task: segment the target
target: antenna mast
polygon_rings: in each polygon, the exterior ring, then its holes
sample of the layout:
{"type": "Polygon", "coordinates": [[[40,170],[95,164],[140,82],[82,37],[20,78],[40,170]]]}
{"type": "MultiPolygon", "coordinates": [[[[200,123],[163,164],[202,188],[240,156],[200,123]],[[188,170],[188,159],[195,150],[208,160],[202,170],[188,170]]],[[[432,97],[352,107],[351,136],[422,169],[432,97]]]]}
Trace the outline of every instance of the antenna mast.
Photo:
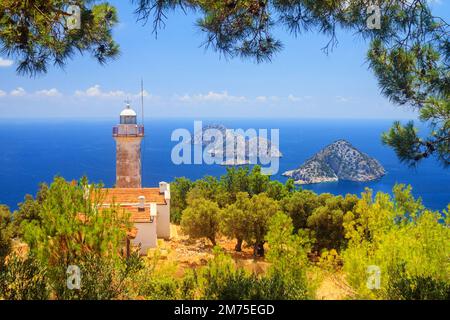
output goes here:
{"type": "Polygon", "coordinates": [[[142,117],[142,125],[144,125],[144,95],[143,82],[143,78],[141,78],[141,101],[142,117]]]}
{"type": "MultiPolygon", "coordinates": [[[[141,76],[141,110],[142,122],[142,126],[144,126],[144,90],[143,79],[141,76]]],[[[145,144],[146,140],[145,138],[145,134],[144,132],[143,143],[144,141],[144,146],[143,151],[141,154],[142,161],[141,164],[141,187],[144,177],[143,175],[144,171],[144,162],[145,144]]]]}

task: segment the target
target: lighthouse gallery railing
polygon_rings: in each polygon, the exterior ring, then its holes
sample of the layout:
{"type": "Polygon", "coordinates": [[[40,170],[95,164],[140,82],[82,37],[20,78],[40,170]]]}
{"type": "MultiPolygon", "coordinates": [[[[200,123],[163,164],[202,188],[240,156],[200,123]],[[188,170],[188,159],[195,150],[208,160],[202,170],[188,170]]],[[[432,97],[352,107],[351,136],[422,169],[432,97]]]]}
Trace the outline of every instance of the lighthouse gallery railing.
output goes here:
{"type": "Polygon", "coordinates": [[[144,136],[144,126],[142,125],[119,125],[113,127],[113,137],[139,137],[144,136]]]}

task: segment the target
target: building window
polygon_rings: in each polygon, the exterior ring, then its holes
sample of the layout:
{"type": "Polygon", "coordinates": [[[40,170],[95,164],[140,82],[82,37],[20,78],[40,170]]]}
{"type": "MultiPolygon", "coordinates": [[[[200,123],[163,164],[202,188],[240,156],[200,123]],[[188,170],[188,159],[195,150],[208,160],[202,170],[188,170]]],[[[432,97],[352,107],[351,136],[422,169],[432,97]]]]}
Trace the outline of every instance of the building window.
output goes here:
{"type": "Polygon", "coordinates": [[[136,124],[137,122],[136,116],[121,116],[120,119],[120,123],[123,124],[136,124]]]}

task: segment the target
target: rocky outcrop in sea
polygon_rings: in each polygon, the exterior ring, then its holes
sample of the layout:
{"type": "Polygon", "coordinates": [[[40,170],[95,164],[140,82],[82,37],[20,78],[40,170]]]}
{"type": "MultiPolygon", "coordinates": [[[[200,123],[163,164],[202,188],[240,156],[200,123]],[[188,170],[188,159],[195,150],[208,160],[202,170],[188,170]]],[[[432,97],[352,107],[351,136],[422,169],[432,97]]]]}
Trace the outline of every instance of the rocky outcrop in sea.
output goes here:
{"type": "Polygon", "coordinates": [[[386,174],[385,170],[377,160],[360,151],[353,146],[346,140],[339,140],[322,149],[298,168],[298,169],[287,171],[282,175],[293,178],[297,184],[309,184],[327,182],[332,182],[340,180],[363,182],[379,179],[386,174]]]}
{"type": "Polygon", "coordinates": [[[191,142],[193,144],[201,144],[210,155],[215,156],[219,156],[225,158],[221,165],[240,165],[253,164],[251,160],[262,157],[269,158],[278,158],[282,157],[282,154],[278,148],[270,140],[260,136],[250,137],[244,135],[238,130],[227,129],[224,125],[214,124],[212,125],[207,125],[197,132],[194,133],[194,136],[191,142]],[[218,132],[222,135],[222,139],[218,140],[215,140],[215,136],[218,132]]]}

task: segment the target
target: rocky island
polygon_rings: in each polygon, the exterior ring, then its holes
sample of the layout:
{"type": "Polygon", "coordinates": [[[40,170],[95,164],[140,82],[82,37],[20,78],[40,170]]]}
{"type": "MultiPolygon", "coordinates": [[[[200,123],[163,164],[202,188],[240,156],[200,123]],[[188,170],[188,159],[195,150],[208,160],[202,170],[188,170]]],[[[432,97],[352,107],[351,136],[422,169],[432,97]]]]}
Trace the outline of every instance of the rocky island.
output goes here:
{"type": "Polygon", "coordinates": [[[281,158],[282,154],[278,148],[270,140],[260,136],[252,137],[245,136],[235,130],[226,128],[224,125],[218,124],[209,125],[203,126],[202,129],[194,133],[194,136],[191,141],[191,144],[200,144],[204,147],[206,147],[206,152],[211,155],[220,156],[225,158],[221,165],[228,166],[236,166],[252,164],[250,159],[260,157],[277,158],[281,158]],[[210,134],[214,136],[214,131],[222,133],[223,141],[210,141],[208,134],[208,130],[213,130],[210,134]],[[238,143],[238,138],[241,138],[243,143],[238,143]]]}
{"type": "Polygon", "coordinates": [[[285,172],[283,175],[293,178],[296,184],[309,184],[325,182],[334,182],[339,180],[343,180],[360,182],[364,182],[378,179],[386,174],[385,170],[377,160],[358,150],[346,140],[339,140],[322,149],[297,169],[285,172]]]}

